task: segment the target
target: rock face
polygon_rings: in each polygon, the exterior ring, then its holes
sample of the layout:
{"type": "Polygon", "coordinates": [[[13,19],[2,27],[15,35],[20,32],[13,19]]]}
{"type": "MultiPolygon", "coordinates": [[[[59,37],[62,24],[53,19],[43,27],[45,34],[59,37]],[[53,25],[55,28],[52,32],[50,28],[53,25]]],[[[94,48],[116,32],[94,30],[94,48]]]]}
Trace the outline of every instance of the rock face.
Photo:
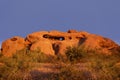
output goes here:
{"type": "Polygon", "coordinates": [[[3,54],[7,56],[11,56],[13,54],[18,50],[20,50],[24,48],[29,47],[30,50],[35,50],[40,49],[42,53],[43,51],[45,54],[54,56],[55,55],[60,54],[64,55],[64,53],[67,47],[72,46],[70,47],[77,46],[83,46],[87,49],[94,49],[103,51],[106,54],[112,54],[111,50],[116,50],[120,47],[116,43],[109,39],[98,35],[87,33],[89,32],[81,31],[79,32],[75,30],[68,30],[67,32],[63,32],[57,31],[53,30],[55,31],[45,31],[35,32],[28,35],[27,36],[25,39],[21,37],[14,37],[7,40],[2,43],[2,48],[1,50],[3,54]]]}
{"type": "Polygon", "coordinates": [[[3,55],[7,56],[11,56],[12,54],[16,53],[16,51],[23,49],[26,47],[25,44],[24,38],[16,36],[14,37],[13,37],[4,41],[2,44],[2,49],[1,50],[3,54],[3,55]]]}

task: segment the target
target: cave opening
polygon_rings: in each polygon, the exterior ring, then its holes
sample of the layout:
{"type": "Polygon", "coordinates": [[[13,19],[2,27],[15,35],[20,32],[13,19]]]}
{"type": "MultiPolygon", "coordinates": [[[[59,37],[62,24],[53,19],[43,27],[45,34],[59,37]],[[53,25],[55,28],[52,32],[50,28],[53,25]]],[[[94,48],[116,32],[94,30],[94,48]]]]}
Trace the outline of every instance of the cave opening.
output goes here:
{"type": "Polygon", "coordinates": [[[53,36],[46,34],[44,35],[43,36],[43,37],[48,39],[55,40],[60,40],[61,41],[65,40],[65,38],[61,36],[53,36]]]}

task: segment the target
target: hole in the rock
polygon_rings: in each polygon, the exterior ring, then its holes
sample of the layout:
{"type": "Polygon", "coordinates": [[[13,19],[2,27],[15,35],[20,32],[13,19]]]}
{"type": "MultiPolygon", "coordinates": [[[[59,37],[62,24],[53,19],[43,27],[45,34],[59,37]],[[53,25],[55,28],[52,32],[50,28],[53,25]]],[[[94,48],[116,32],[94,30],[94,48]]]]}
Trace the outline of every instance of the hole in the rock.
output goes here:
{"type": "Polygon", "coordinates": [[[12,38],[11,41],[16,41],[18,39],[16,38],[12,38]]]}
{"type": "Polygon", "coordinates": [[[62,41],[66,39],[63,37],[57,36],[53,36],[46,34],[42,36],[45,38],[55,40],[59,40],[62,41]]]}
{"type": "Polygon", "coordinates": [[[60,41],[65,40],[64,37],[60,37],[59,39],[60,41]]]}
{"type": "Polygon", "coordinates": [[[45,38],[49,38],[49,35],[46,34],[42,36],[45,38]]]}
{"type": "Polygon", "coordinates": [[[73,37],[69,37],[70,41],[72,38],[73,37]]]}

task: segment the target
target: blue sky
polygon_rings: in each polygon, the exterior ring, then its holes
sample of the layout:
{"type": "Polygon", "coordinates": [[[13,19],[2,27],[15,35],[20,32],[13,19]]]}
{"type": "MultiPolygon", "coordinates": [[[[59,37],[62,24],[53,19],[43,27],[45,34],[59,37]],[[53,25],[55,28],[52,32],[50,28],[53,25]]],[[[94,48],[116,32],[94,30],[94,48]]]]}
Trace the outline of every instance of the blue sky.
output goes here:
{"type": "Polygon", "coordinates": [[[119,36],[120,32],[120,0],[0,0],[0,41],[2,41],[13,36],[17,36],[16,35],[25,37],[28,34],[36,31],[45,30],[55,30],[66,31],[69,29],[75,29],[80,31],[82,30],[97,34],[110,38],[115,41],[120,42],[119,36]]]}

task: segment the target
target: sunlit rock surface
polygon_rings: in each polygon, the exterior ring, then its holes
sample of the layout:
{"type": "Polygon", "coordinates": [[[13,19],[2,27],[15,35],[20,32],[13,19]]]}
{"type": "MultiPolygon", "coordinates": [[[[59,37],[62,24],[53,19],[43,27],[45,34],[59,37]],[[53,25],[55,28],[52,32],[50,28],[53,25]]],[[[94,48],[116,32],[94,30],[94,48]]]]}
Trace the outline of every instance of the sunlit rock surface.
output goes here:
{"type": "Polygon", "coordinates": [[[68,30],[67,32],[62,32],[54,30],[52,31],[41,31],[32,33],[27,35],[26,38],[24,38],[16,36],[11,38],[4,41],[3,42],[1,48],[1,53],[2,51],[3,55],[7,56],[10,56],[15,53],[16,53],[16,51],[26,48],[27,48],[32,51],[33,50],[38,50],[38,49],[42,52],[47,55],[51,55],[54,56],[58,54],[65,55],[65,51],[67,47],[82,46],[83,46],[87,49],[100,50],[100,51],[105,53],[106,54],[113,54],[112,51],[112,50],[119,51],[119,45],[114,42],[110,39],[94,34],[89,33],[84,31],[68,30]]]}

